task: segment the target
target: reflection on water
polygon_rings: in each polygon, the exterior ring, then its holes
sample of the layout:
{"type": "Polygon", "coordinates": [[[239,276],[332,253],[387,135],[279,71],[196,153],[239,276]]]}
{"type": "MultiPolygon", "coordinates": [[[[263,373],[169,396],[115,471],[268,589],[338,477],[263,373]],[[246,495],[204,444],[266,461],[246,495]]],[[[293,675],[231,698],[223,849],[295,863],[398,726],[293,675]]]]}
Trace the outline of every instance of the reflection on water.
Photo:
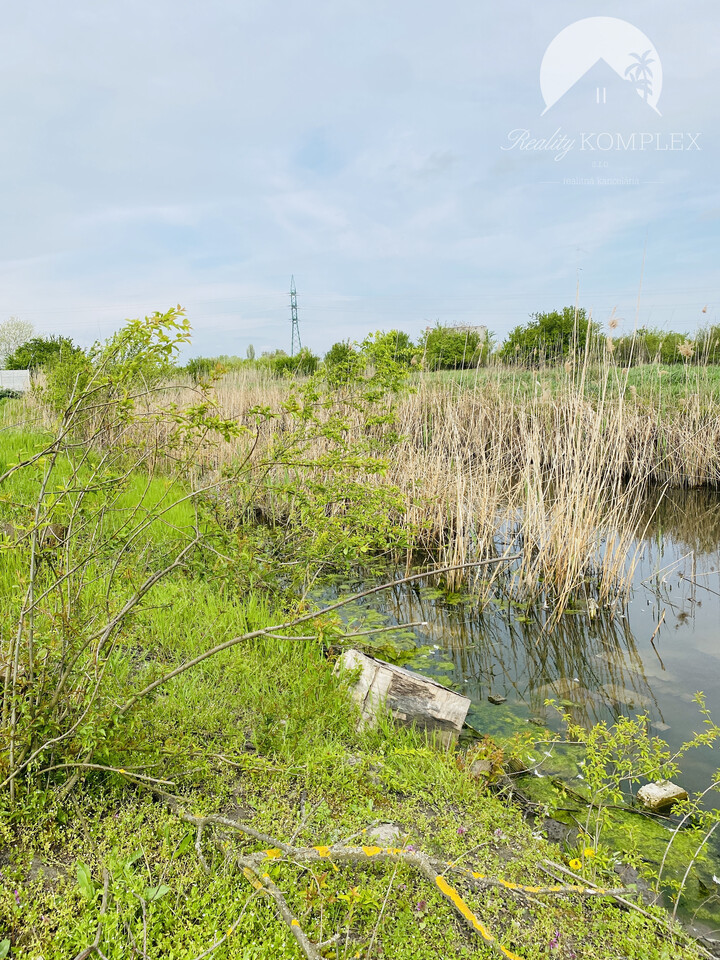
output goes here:
{"type": "MultiPolygon", "coordinates": [[[[533,719],[559,730],[559,710],[544,704],[550,699],[584,726],[621,715],[648,715],[652,730],[676,749],[702,725],[694,694],[702,690],[712,714],[720,722],[720,497],[716,492],[669,490],[658,505],[647,503],[644,519],[644,536],[638,541],[632,600],[622,613],[589,609],[584,602],[569,610],[552,630],[542,629],[548,612],[510,602],[499,594],[483,611],[468,597],[447,593],[433,586],[401,585],[346,609],[345,616],[376,626],[388,623],[427,621],[428,627],[395,635],[380,635],[384,644],[391,638],[414,650],[409,666],[436,676],[474,700],[469,720],[479,730],[493,734],[515,723],[533,719]],[[502,706],[492,706],[487,699],[490,694],[507,698],[502,706]]],[[[683,764],[683,785],[694,791],[706,788],[718,764],[710,749],[688,756],[683,764]]],[[[346,593],[351,585],[343,584],[336,591],[346,593]]]]}
{"type": "MultiPolygon", "coordinates": [[[[617,716],[647,715],[652,733],[663,737],[674,751],[701,729],[703,721],[693,697],[702,690],[713,718],[720,723],[720,496],[717,492],[673,490],[644,509],[643,536],[638,540],[632,599],[622,612],[589,609],[585,603],[565,613],[553,630],[542,629],[548,612],[509,602],[499,594],[482,611],[468,596],[449,594],[435,586],[400,585],[344,609],[344,617],[371,627],[427,620],[427,627],[378,635],[377,645],[393,641],[395,647],[408,649],[408,667],[434,676],[472,698],[468,721],[476,730],[494,736],[510,733],[532,721],[560,730],[559,710],[545,704],[550,699],[585,727],[601,720],[612,722],[617,716]],[[507,698],[498,706],[487,701],[489,696],[507,698]]],[[[709,785],[720,763],[711,748],[702,748],[683,757],[680,781],[688,791],[701,791],[709,785]]],[[[720,841],[707,847],[710,858],[698,890],[715,890],[715,874],[720,872],[720,841]]],[[[711,905],[705,917],[720,927],[720,909],[711,905]]],[[[335,589],[338,594],[350,593],[358,584],[341,584],[335,589]]],[[[711,806],[719,806],[716,793],[708,798],[711,806]]],[[[376,655],[387,656],[381,645],[376,655]]]]}

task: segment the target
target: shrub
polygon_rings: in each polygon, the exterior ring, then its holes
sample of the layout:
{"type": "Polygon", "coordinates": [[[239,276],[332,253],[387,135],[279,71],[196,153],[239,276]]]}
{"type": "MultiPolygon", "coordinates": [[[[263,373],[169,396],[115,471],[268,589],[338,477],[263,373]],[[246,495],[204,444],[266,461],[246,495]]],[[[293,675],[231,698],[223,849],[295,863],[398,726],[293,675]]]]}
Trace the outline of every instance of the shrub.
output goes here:
{"type": "Polygon", "coordinates": [[[683,349],[686,344],[692,347],[692,343],[686,335],[675,331],[667,331],[656,328],[641,327],[633,334],[614,340],[614,352],[618,363],[624,366],[658,362],[665,364],[681,363],[688,359],[683,349]]]}
{"type": "Polygon", "coordinates": [[[573,351],[581,352],[585,350],[588,336],[592,339],[599,337],[599,326],[589,319],[584,308],[566,307],[559,311],[532,314],[530,323],[514,327],[499,352],[499,356],[503,361],[537,367],[543,363],[553,363],[570,356],[573,351]]]}
{"type": "Polygon", "coordinates": [[[347,340],[333,344],[324,357],[324,363],[326,379],[331,386],[338,387],[350,382],[358,376],[365,363],[364,358],[347,340]]]}
{"type": "Polygon", "coordinates": [[[391,362],[405,367],[409,367],[416,351],[411,339],[405,331],[392,330],[388,332],[379,331],[368,336],[363,343],[363,350],[370,362],[377,366],[391,362]]]}
{"type": "Polygon", "coordinates": [[[304,346],[296,355],[289,356],[282,351],[278,351],[272,356],[270,365],[273,373],[278,377],[310,376],[317,371],[320,359],[304,346]]]}
{"type": "Polygon", "coordinates": [[[74,344],[70,338],[61,336],[52,336],[48,337],[34,337],[16,348],[7,358],[5,362],[6,369],[13,370],[37,370],[67,359],[74,355],[83,354],[82,349],[74,344]]]}
{"type": "Polygon", "coordinates": [[[418,348],[422,355],[424,365],[426,369],[435,370],[474,368],[487,360],[489,349],[488,338],[482,336],[477,330],[445,327],[438,323],[434,328],[427,328],[419,341],[418,348]]]}

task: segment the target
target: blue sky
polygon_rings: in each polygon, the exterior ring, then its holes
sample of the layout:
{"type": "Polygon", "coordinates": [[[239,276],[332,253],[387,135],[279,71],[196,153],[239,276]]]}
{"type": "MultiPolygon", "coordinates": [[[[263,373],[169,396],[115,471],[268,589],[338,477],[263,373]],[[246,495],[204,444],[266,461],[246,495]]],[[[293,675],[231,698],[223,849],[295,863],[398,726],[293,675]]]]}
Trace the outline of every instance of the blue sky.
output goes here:
{"type": "Polygon", "coordinates": [[[718,155],[720,67],[713,39],[720,24],[717,2],[534,3],[405,2],[211,0],[59,4],[31,1],[5,8],[0,41],[0,206],[0,318],[18,314],[46,333],[65,333],[84,345],[107,334],[127,318],[182,303],[194,324],[193,354],[239,353],[290,346],[288,283],[295,274],[303,342],[320,353],[338,339],[361,338],[370,330],[400,327],[416,337],[428,323],[482,323],[501,337],[532,312],[574,303],[578,282],[580,302],[602,323],[615,307],[624,331],[638,321],[692,332],[701,320],[720,320],[718,155]],[[659,116],[631,89],[631,100],[595,110],[580,83],[544,115],[539,68],[551,40],[572,22],[589,17],[622,17],[645,34],[663,65],[659,116]],[[657,147],[682,132],[687,150],[579,150],[580,133],[657,134],[657,147]],[[506,150],[512,130],[539,139],[561,129],[577,146],[558,162],[551,151],[506,150]]]}

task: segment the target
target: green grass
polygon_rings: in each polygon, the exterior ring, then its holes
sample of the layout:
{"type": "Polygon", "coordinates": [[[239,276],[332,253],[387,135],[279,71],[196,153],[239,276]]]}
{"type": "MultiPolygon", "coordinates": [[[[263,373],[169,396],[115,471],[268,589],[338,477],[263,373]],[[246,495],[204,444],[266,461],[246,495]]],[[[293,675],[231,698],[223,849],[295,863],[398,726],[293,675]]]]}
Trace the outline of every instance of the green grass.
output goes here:
{"type": "MultiPolygon", "coordinates": [[[[641,408],[649,405],[655,408],[659,399],[667,410],[677,408],[681,400],[690,394],[698,394],[705,402],[717,402],[720,397],[720,365],[644,364],[631,367],[628,373],[618,367],[610,368],[609,375],[604,367],[589,365],[586,374],[584,392],[588,398],[597,398],[606,384],[608,398],[614,398],[634,387],[641,408]]],[[[561,365],[534,370],[497,366],[461,371],[444,371],[421,375],[437,385],[457,386],[463,389],[483,388],[489,385],[498,388],[503,395],[514,395],[519,399],[530,399],[546,388],[556,397],[567,386],[569,375],[561,365]]]]}
{"type": "MultiPolygon", "coordinates": [[[[489,875],[525,883],[549,883],[540,866],[545,858],[568,861],[578,852],[551,847],[514,806],[469,777],[455,750],[440,752],[417,733],[396,727],[384,717],[375,729],[357,731],[355,708],[318,641],[261,637],[210,658],[141,701],[122,723],[109,723],[119,703],[168,669],[229,638],[279,622],[298,601],[285,593],[255,530],[228,533],[202,521],[216,551],[200,554],[154,589],[123,625],[111,660],[106,696],[83,729],[77,756],[89,743],[96,763],[169,781],[193,813],[228,813],[276,839],[307,845],[332,845],[382,821],[399,825],[403,843],[489,875]]],[[[11,958],[65,960],[92,944],[100,922],[100,948],[109,960],[135,955],[190,960],[200,955],[241,916],[233,936],[211,954],[216,960],[296,958],[300,952],[272,906],[256,896],[239,871],[206,840],[204,852],[211,871],[206,875],[195,850],[195,834],[150,791],[120,773],[91,771],[64,795],[64,775],[34,772],[24,784],[13,807],[3,797],[0,815],[0,941],[9,940],[11,958]],[[103,868],[109,875],[109,900],[102,920],[100,913],[103,868]]],[[[271,873],[309,936],[318,941],[338,936],[327,957],[381,957],[398,960],[493,956],[492,950],[465,928],[434,886],[403,867],[378,863],[322,869],[275,861],[271,873]]],[[[506,946],[523,958],[665,958],[696,955],[683,941],[660,934],[651,922],[608,901],[570,897],[525,904],[505,894],[464,892],[472,909],[506,946]]],[[[142,511],[183,490],[168,490],[167,480],[137,475],[129,480],[100,534],[111,547],[91,560],[81,596],[69,609],[38,613],[37,633],[50,647],[108,603],[116,608],[195,521],[186,504],[173,509],[118,558],[111,548],[118,525],[140,503],[142,511]],[[103,575],[115,559],[119,566],[107,601],[103,575]]],[[[27,556],[22,548],[6,547],[0,555],[2,624],[13,624],[25,580],[27,556]]],[[[3,489],[3,510],[15,520],[23,516],[37,491],[39,471],[18,472],[3,489]]],[[[3,455],[6,462],[40,448],[41,437],[4,434],[3,455]]],[[[603,856],[586,862],[587,877],[606,883],[603,856]]],[[[225,853],[262,847],[229,835],[225,853]]]]}

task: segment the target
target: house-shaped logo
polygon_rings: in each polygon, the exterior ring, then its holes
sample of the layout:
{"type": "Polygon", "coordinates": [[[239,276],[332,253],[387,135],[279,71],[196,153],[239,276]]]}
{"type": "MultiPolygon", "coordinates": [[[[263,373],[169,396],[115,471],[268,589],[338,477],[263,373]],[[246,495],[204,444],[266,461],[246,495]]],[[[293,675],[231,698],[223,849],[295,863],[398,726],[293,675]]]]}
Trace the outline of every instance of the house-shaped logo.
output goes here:
{"type": "Polygon", "coordinates": [[[626,21],[610,17],[593,17],[577,21],[562,30],[550,43],[543,58],[540,71],[540,86],[545,105],[543,115],[561,103],[585,109],[598,109],[622,105],[623,109],[647,115],[648,108],[660,116],[657,105],[662,87],[662,68],[660,58],[653,44],[641,30],[626,21]]]}

